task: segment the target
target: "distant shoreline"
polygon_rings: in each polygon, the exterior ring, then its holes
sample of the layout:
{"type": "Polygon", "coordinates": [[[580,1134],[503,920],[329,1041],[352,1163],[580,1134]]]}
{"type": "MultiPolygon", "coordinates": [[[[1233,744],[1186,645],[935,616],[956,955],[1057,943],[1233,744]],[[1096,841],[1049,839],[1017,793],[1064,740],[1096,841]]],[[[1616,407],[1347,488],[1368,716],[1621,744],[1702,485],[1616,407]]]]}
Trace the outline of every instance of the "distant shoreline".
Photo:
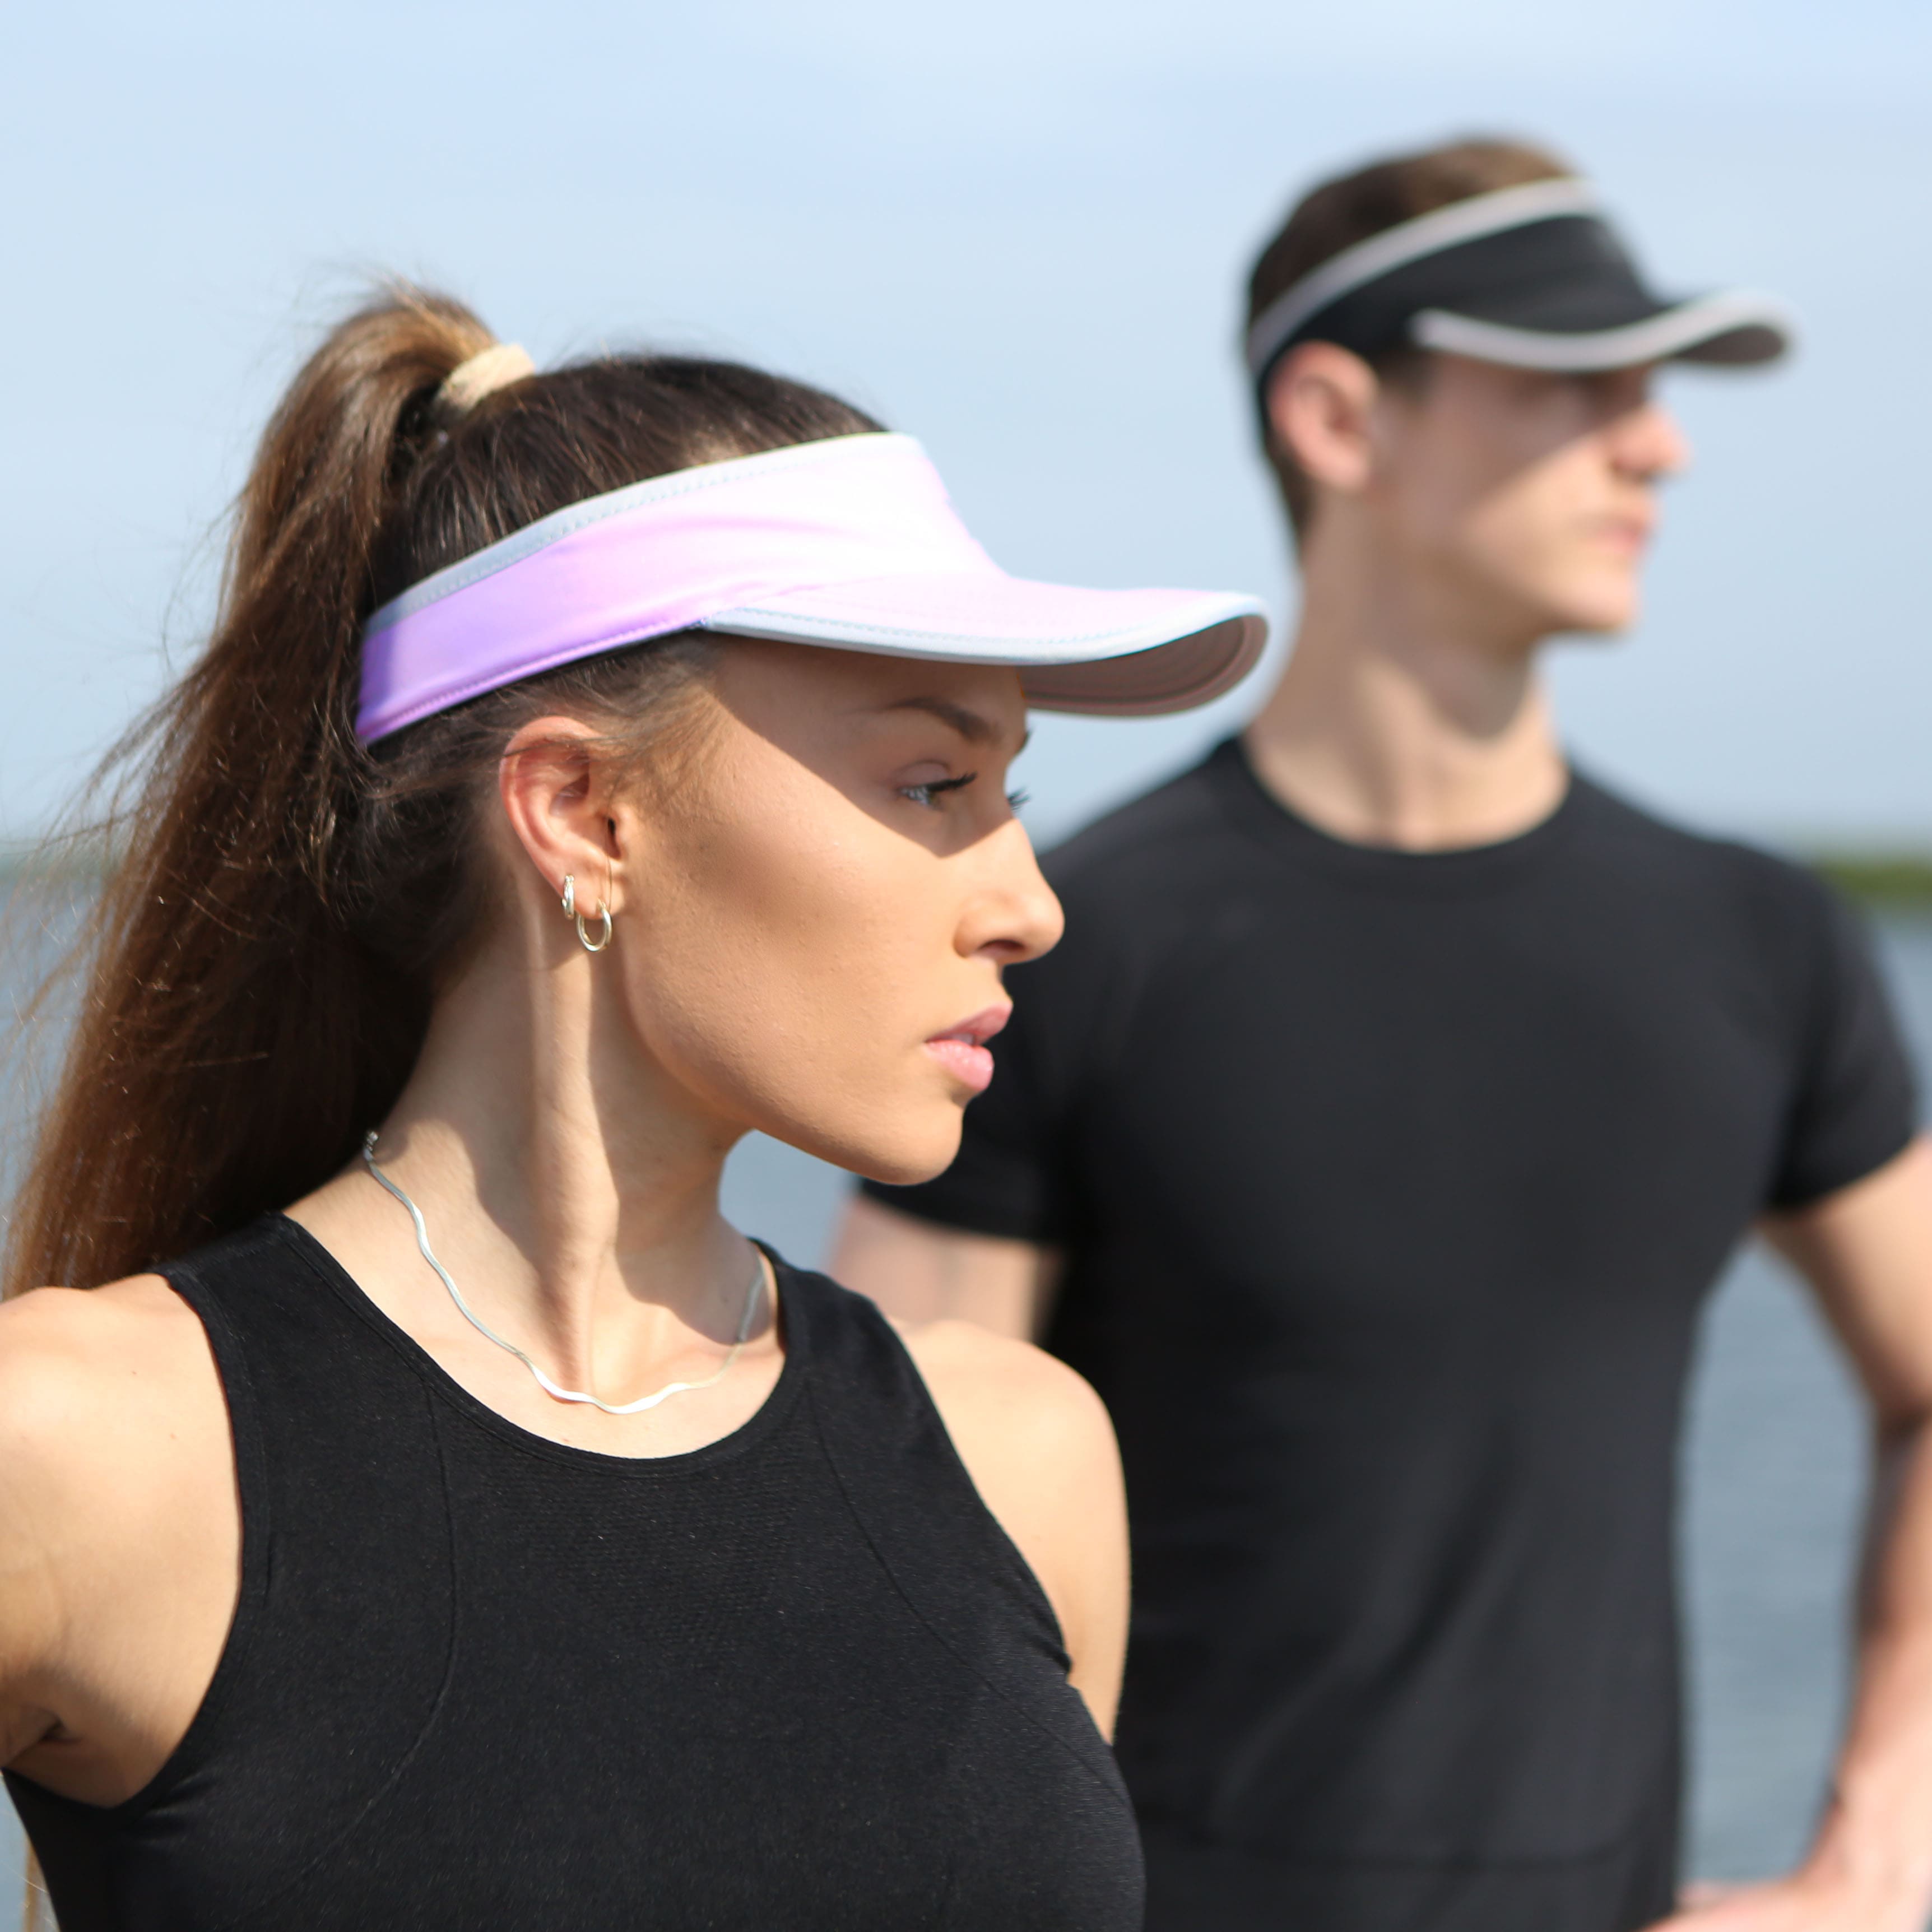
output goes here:
{"type": "MultiPolygon", "coordinates": [[[[1932,852],[1822,848],[1798,846],[1792,854],[1823,877],[1847,898],[1874,911],[1932,917],[1932,852]]],[[[98,850],[78,844],[50,852],[28,844],[0,842],[0,890],[32,876],[48,882],[73,883],[102,877],[106,862],[98,850]]]]}
{"type": "Polygon", "coordinates": [[[1896,852],[1862,853],[1852,851],[1802,850],[1796,855],[1850,898],[1874,910],[1932,916],[1932,854],[1896,852]]]}

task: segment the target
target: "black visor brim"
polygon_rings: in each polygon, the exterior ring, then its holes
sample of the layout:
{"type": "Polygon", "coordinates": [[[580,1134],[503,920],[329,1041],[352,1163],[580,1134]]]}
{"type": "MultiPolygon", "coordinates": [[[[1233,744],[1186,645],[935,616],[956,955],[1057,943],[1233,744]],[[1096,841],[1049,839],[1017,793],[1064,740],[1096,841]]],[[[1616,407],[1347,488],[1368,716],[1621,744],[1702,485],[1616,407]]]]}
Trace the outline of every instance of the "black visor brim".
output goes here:
{"type": "Polygon", "coordinates": [[[1732,291],[1674,302],[1649,289],[1610,226],[1595,213],[1565,212],[1484,235],[1413,260],[1348,291],[1308,316],[1256,372],[1261,386],[1280,356],[1303,340],[1329,340],[1372,358],[1405,346],[1423,346],[1511,366],[1580,372],[1678,359],[1736,367],[1769,362],[1787,352],[1793,335],[1790,316],[1772,298],[1749,291],[1732,291]]]}
{"type": "Polygon", "coordinates": [[[1424,310],[1411,320],[1409,339],[1418,346],[1505,366],[1562,373],[1589,373],[1677,360],[1731,368],[1763,365],[1780,358],[1792,346],[1792,333],[1789,316],[1772,298],[1736,290],[1676,303],[1651,298],[1645,313],[1633,316],[1622,303],[1592,326],[1583,317],[1561,328],[1514,321],[1495,312],[1500,304],[1485,304],[1490,314],[1479,315],[1438,308],[1424,310]]]}

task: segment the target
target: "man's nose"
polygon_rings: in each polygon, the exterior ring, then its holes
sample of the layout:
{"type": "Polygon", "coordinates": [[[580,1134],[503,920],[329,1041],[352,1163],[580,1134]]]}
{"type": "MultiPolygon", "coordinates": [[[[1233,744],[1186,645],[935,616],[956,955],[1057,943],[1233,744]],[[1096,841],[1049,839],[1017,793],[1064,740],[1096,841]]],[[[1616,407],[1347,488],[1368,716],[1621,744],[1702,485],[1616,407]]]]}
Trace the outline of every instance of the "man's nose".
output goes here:
{"type": "Polygon", "coordinates": [[[1678,474],[1689,465],[1692,453],[1688,439],[1673,415],[1659,401],[1651,398],[1612,424],[1612,454],[1618,468],[1628,475],[1648,482],[1678,474]]]}

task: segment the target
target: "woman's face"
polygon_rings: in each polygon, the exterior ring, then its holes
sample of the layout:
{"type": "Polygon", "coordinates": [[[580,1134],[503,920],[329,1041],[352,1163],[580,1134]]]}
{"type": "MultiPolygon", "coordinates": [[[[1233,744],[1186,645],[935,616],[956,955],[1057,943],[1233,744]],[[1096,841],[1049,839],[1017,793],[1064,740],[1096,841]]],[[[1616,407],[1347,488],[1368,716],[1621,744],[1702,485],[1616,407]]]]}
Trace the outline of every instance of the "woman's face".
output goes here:
{"type": "Polygon", "coordinates": [[[1006,794],[1007,767],[1024,742],[1024,704],[1016,673],[734,638],[724,643],[694,749],[616,825],[616,943],[593,966],[620,976],[627,1016],[649,1058],[706,1110],[737,1128],[759,1130],[844,1167],[895,1184],[930,1178],[953,1158],[964,1107],[993,1077],[988,1042],[1009,1012],[1001,969],[1048,950],[1060,936],[1062,915],[1006,794]]]}

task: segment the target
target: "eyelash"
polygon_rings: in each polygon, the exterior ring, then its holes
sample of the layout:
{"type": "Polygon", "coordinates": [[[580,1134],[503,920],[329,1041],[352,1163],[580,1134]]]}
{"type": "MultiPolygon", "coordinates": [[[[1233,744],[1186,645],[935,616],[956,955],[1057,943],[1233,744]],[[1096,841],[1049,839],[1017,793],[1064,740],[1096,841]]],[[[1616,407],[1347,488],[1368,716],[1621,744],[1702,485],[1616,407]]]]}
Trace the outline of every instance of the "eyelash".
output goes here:
{"type": "Polygon", "coordinates": [[[930,808],[939,795],[964,789],[975,782],[978,776],[976,772],[969,772],[957,777],[900,788],[901,796],[930,808]]]}
{"type": "MultiPolygon", "coordinates": [[[[938,795],[962,790],[976,782],[978,773],[970,772],[955,778],[900,788],[901,796],[931,809],[938,795]]],[[[1023,788],[1008,794],[1006,800],[1010,809],[1018,812],[1029,800],[1029,794],[1023,788]]]]}

